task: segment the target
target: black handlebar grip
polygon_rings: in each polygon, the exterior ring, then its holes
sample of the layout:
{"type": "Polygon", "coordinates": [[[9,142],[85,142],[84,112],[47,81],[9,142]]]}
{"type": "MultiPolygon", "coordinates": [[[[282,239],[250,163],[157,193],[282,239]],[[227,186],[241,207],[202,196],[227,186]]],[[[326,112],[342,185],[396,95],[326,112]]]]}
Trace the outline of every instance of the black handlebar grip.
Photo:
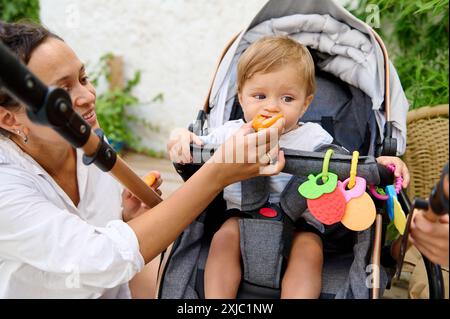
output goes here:
{"type": "Polygon", "coordinates": [[[46,85],[30,72],[24,64],[0,41],[0,86],[6,90],[10,94],[19,102],[22,102],[26,106],[32,109],[33,112],[38,112],[42,105],[43,105],[46,98],[48,89],[46,85]]]}

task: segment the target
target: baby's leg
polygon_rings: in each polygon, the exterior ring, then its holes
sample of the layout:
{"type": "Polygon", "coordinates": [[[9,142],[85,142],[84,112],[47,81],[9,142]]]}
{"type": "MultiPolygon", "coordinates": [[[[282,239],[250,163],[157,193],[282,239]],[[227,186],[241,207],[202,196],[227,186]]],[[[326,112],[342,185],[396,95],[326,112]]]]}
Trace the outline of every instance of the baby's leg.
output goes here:
{"type": "Polygon", "coordinates": [[[323,252],[322,241],[318,235],[310,232],[299,232],[294,236],[287,267],[282,283],[281,298],[290,299],[316,299],[320,296],[321,288],[321,278],[323,262],[323,252]]]}
{"type": "Polygon", "coordinates": [[[205,268],[205,298],[212,298],[231,299],[236,298],[241,279],[241,264],[239,224],[239,218],[233,217],[228,219],[214,235],[211,244],[205,268]]]}

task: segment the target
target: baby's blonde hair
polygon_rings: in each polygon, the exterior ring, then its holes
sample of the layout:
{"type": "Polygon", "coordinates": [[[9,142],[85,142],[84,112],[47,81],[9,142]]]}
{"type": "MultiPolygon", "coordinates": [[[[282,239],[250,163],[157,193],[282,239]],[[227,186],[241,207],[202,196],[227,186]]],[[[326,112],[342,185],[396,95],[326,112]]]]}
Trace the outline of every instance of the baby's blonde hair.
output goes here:
{"type": "Polygon", "coordinates": [[[273,71],[291,62],[297,63],[299,78],[306,89],[306,96],[314,94],[316,87],[314,65],[312,57],[308,49],[300,43],[286,36],[273,36],[262,38],[250,45],[240,57],[237,68],[237,89],[240,94],[244,84],[249,79],[255,74],[260,72],[265,73],[273,71]]]}

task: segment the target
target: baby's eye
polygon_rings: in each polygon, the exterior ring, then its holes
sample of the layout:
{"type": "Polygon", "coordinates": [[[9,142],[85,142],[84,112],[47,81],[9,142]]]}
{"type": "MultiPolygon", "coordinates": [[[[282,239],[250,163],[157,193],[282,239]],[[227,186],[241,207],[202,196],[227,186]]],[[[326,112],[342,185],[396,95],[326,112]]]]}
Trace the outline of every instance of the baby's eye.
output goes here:
{"type": "Polygon", "coordinates": [[[256,99],[261,100],[266,98],[266,96],[262,94],[258,94],[253,97],[256,99]]]}
{"type": "Polygon", "coordinates": [[[284,102],[288,103],[293,101],[295,99],[289,96],[283,96],[282,98],[283,102],[284,102]]]}

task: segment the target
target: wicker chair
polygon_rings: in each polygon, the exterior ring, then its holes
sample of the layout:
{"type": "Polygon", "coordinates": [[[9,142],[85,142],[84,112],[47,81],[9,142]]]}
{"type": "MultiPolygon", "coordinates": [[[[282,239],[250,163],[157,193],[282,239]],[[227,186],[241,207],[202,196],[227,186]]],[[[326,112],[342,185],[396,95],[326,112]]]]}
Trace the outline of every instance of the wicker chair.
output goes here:
{"type": "Polygon", "coordinates": [[[412,199],[416,197],[427,199],[432,188],[439,179],[443,167],[449,160],[449,104],[430,107],[425,107],[413,110],[408,112],[407,123],[407,147],[403,158],[409,169],[411,177],[411,181],[408,190],[408,196],[412,199]]]}

